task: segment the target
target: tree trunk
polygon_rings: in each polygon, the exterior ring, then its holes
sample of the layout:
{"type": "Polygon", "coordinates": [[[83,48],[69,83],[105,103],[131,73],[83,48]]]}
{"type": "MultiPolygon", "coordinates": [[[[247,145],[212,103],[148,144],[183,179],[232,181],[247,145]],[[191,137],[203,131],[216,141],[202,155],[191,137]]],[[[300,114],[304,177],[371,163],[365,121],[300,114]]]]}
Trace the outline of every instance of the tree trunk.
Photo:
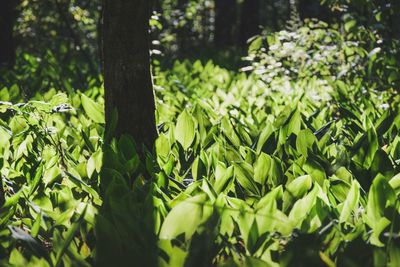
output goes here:
{"type": "Polygon", "coordinates": [[[104,0],[103,9],[103,59],[105,94],[106,118],[107,126],[111,123],[114,110],[118,112],[118,122],[113,136],[119,137],[123,134],[127,134],[132,136],[137,144],[140,152],[142,143],[150,150],[152,149],[157,133],[155,122],[155,104],[150,65],[149,42],[149,24],[150,2],[146,0],[104,0]]]}
{"type": "Polygon", "coordinates": [[[400,10],[400,5],[399,1],[396,1],[392,0],[392,12],[390,15],[391,28],[393,32],[393,38],[400,40],[400,26],[399,28],[400,22],[400,18],[399,14],[400,10]]]}
{"type": "MultiPolygon", "coordinates": [[[[184,56],[188,50],[188,43],[187,41],[189,37],[190,32],[189,29],[188,21],[183,25],[178,25],[176,29],[176,35],[178,47],[178,53],[182,56],[184,56]]],[[[177,4],[177,8],[179,11],[179,17],[175,18],[179,20],[183,18],[185,14],[188,3],[188,0],[178,0],[177,4]]]]}
{"type": "Polygon", "coordinates": [[[215,0],[215,34],[214,41],[216,46],[220,48],[234,45],[235,37],[235,25],[237,20],[236,15],[236,0],[215,0]]]}
{"type": "Polygon", "coordinates": [[[326,6],[322,6],[319,1],[309,0],[300,0],[298,5],[299,9],[299,15],[302,21],[303,20],[309,18],[316,18],[323,21],[328,22],[332,21],[331,20],[331,15],[329,10],[326,6]]]}
{"type": "Polygon", "coordinates": [[[260,26],[260,18],[259,13],[260,7],[259,0],[245,0],[242,4],[241,16],[240,39],[240,44],[244,49],[247,45],[247,40],[252,37],[260,33],[259,24],[260,26]]]}
{"type": "Polygon", "coordinates": [[[5,0],[0,6],[0,65],[14,66],[15,60],[15,42],[13,36],[13,28],[16,18],[17,14],[16,10],[17,2],[16,0],[5,0]]]}
{"type": "Polygon", "coordinates": [[[151,0],[151,7],[152,11],[154,11],[158,13],[161,13],[162,11],[162,7],[161,0],[151,0]]]}

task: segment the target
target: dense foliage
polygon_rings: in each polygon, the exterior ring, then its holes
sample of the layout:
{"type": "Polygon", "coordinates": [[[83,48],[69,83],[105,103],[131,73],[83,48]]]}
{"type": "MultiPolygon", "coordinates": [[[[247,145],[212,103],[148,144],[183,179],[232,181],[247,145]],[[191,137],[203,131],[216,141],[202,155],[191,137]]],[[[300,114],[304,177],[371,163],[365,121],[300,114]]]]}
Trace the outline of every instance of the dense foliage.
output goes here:
{"type": "MultiPolygon", "coordinates": [[[[397,113],[398,105],[388,103],[388,93],[362,92],[356,88],[347,87],[339,81],[330,85],[334,90],[327,90],[326,85],[312,81],[292,83],[293,89],[264,83],[255,75],[236,74],[207,63],[177,63],[171,71],[158,71],[156,75],[160,136],[156,144],[156,155],[145,166],[140,164],[133,141],[126,137],[114,142],[103,152],[103,120],[101,101],[102,89],[94,88],[84,94],[78,92],[68,96],[51,91],[24,104],[2,103],[2,174],[6,199],[2,209],[2,225],[9,225],[2,232],[2,256],[11,255],[4,261],[18,265],[46,263],[73,265],[91,261],[95,247],[93,230],[102,200],[98,195],[103,194],[110,207],[100,214],[99,233],[109,232],[101,246],[109,246],[112,239],[121,239],[133,248],[138,244],[123,232],[130,219],[141,217],[129,211],[141,210],[150,198],[154,204],[154,232],[158,237],[158,247],[165,253],[160,256],[161,263],[176,266],[185,261],[203,259],[204,265],[229,261],[255,263],[286,264],[301,261],[304,265],[324,262],[328,264],[352,262],[356,263],[389,262],[396,267],[399,252],[397,246],[398,186],[399,136],[400,117],[397,113]],[[102,152],[107,153],[107,185],[100,194],[99,181],[102,152]],[[140,197],[129,191],[132,186],[146,195],[140,197]],[[133,207],[124,204],[130,199],[141,199],[133,207]],[[352,258],[354,250],[362,253],[363,257],[352,258]],[[152,179],[146,183],[143,179],[149,171],[152,179]],[[314,91],[307,90],[314,83],[314,91]]],[[[7,100],[17,93],[3,88],[2,97],[7,100]]]]}
{"type": "MultiPolygon", "coordinates": [[[[251,39],[244,60],[238,64],[237,59],[242,44],[219,50],[213,46],[215,10],[214,1],[154,1],[154,12],[150,22],[152,30],[152,62],[157,108],[156,115],[159,134],[154,150],[142,155],[140,146],[130,136],[112,137],[117,118],[105,125],[104,112],[104,95],[97,48],[97,31],[100,14],[98,1],[47,1],[20,1],[20,15],[15,34],[20,43],[14,68],[0,68],[0,266],[7,266],[184,266],[400,266],[400,115],[399,32],[396,26],[398,5],[396,1],[353,1],[331,0],[312,8],[331,12],[326,23],[316,19],[303,20],[305,3],[299,5],[299,15],[294,1],[272,1],[262,4],[259,11],[275,12],[272,18],[261,18],[260,34],[251,39]],[[205,58],[210,56],[230,69],[205,58]]],[[[231,28],[238,38],[241,25],[238,19],[231,28]]]]}

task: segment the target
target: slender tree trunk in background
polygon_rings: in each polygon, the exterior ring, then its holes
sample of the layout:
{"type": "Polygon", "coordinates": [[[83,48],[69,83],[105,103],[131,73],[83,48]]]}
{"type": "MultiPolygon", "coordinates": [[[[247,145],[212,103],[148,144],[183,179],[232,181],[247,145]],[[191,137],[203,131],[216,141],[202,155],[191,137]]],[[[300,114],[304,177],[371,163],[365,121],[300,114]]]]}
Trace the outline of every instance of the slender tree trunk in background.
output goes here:
{"type": "MultiPolygon", "coordinates": [[[[187,46],[188,30],[187,32],[188,25],[179,25],[176,30],[177,37],[177,41],[179,50],[178,49],[179,54],[184,55],[185,55],[187,50],[187,46]]],[[[179,11],[180,9],[180,17],[183,17],[186,10],[187,4],[188,4],[188,0],[178,0],[178,5],[177,7],[179,11]]],[[[181,19],[179,18],[178,18],[179,20],[181,19]]]]}
{"type": "Polygon", "coordinates": [[[299,0],[298,9],[299,7],[299,13],[301,20],[303,20],[307,18],[316,18],[323,21],[328,22],[330,22],[332,17],[329,10],[326,6],[322,6],[319,1],[311,0],[299,0]]]}
{"type": "Polygon", "coordinates": [[[216,46],[220,48],[234,45],[235,37],[235,26],[237,20],[236,15],[236,0],[215,0],[215,32],[214,41],[216,46]]]}
{"type": "Polygon", "coordinates": [[[151,7],[152,11],[159,12],[160,12],[161,14],[162,10],[161,0],[150,0],[151,2],[151,7]]]}
{"type": "Polygon", "coordinates": [[[242,4],[241,13],[240,39],[240,44],[244,49],[247,45],[247,40],[252,37],[260,33],[259,24],[260,26],[260,16],[259,12],[260,8],[259,0],[245,0],[242,4]]]}
{"type": "Polygon", "coordinates": [[[15,61],[15,51],[16,47],[14,38],[13,37],[13,29],[17,14],[16,10],[17,2],[16,0],[3,0],[0,6],[0,65],[5,65],[10,67],[14,65],[15,61]]]}
{"type": "Polygon", "coordinates": [[[392,30],[394,31],[394,38],[397,38],[395,39],[400,40],[400,2],[398,1],[392,1],[392,8],[393,12],[390,17],[392,30]]]}
{"type": "Polygon", "coordinates": [[[149,24],[150,2],[146,0],[104,0],[103,5],[103,41],[102,45],[103,51],[103,58],[106,116],[106,122],[109,126],[115,108],[118,113],[118,123],[116,127],[114,135],[117,137],[127,133],[133,137],[139,149],[143,143],[147,148],[151,150],[157,136],[157,132],[155,122],[155,104],[150,65],[149,42],[149,24]]]}
{"type": "Polygon", "coordinates": [[[279,12],[274,1],[269,1],[271,6],[272,14],[271,13],[272,19],[272,23],[274,31],[278,31],[279,29],[279,21],[278,16],[279,18],[279,12]]]}

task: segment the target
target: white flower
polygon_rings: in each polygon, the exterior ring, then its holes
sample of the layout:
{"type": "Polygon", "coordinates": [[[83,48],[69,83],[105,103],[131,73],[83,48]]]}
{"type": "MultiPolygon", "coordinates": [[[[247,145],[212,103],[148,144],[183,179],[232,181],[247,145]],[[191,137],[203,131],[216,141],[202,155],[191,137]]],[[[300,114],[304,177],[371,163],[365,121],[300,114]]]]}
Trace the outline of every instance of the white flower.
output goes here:
{"type": "Polygon", "coordinates": [[[381,104],[380,107],[381,108],[385,110],[386,110],[390,107],[389,104],[385,103],[383,104],[381,104]]]}

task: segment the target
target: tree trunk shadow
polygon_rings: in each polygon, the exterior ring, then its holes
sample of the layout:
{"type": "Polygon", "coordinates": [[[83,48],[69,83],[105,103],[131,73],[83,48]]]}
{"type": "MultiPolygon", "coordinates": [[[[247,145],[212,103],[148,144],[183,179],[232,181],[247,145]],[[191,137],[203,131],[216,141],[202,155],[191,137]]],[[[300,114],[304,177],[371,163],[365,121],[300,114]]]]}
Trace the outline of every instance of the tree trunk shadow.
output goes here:
{"type": "Polygon", "coordinates": [[[144,164],[140,163],[138,154],[133,151],[126,151],[126,147],[133,147],[130,138],[122,137],[119,142],[120,147],[113,147],[108,145],[104,147],[103,167],[101,175],[101,192],[103,200],[103,204],[97,217],[95,229],[97,242],[95,256],[95,266],[157,266],[157,240],[154,231],[154,226],[153,215],[154,211],[153,198],[153,188],[151,182],[149,182],[144,164]],[[131,155],[131,159],[124,156],[124,152],[131,155]]]}

